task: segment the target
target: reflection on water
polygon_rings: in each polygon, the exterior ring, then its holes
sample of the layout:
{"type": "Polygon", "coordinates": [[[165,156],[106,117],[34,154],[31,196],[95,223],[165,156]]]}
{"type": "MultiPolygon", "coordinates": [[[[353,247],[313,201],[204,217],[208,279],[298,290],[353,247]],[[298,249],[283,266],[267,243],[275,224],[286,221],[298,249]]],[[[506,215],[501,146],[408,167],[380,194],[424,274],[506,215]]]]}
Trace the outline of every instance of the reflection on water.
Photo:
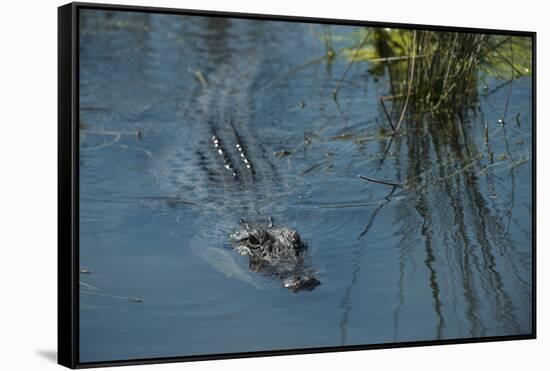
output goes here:
{"type": "Polygon", "coordinates": [[[368,62],[350,64],[345,57],[327,55],[327,34],[335,52],[350,45],[358,30],[352,27],[84,10],[81,15],[80,70],[81,137],[80,146],[80,249],[81,267],[80,326],[81,362],[92,361],[410,341],[526,334],[531,333],[531,250],[532,244],[531,77],[518,78],[510,85],[488,75],[480,80],[477,104],[454,119],[404,120],[401,136],[387,136],[387,119],[378,97],[388,93],[390,74],[370,72],[368,62]],[[269,218],[298,230],[308,245],[312,263],[323,283],[311,292],[289,293],[276,280],[248,270],[247,260],[231,250],[227,235],[238,227],[239,220],[264,220],[269,218]],[[517,124],[500,125],[505,100],[508,117],[519,117],[517,124]],[[358,175],[387,181],[383,184],[360,179],[358,175]],[[331,97],[338,87],[337,102],[331,97]]]}

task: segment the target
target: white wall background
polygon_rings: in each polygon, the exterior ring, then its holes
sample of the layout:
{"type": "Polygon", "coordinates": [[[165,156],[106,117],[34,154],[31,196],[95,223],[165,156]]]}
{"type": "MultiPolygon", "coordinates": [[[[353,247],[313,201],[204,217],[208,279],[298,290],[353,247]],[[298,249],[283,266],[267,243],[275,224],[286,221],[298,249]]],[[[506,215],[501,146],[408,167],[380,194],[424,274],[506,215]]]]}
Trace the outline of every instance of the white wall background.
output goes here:
{"type": "MultiPolygon", "coordinates": [[[[55,364],[56,338],[56,217],[57,157],[56,120],[57,6],[64,3],[58,0],[2,1],[0,31],[0,274],[0,370],[38,370],[61,369],[55,364]]],[[[545,68],[549,60],[550,22],[543,1],[507,1],[456,0],[445,2],[440,0],[328,1],[273,0],[269,1],[231,0],[196,0],[180,1],[156,0],[124,1],[117,3],[196,9],[355,19],[396,22],[538,31],[538,205],[538,340],[324,354],[128,367],[156,370],[275,370],[300,368],[325,370],[338,369],[354,370],[365,369],[447,370],[489,369],[500,370],[541,369],[550,350],[547,287],[550,269],[545,248],[549,240],[545,231],[550,228],[549,219],[542,214],[549,210],[549,180],[546,169],[550,159],[550,146],[544,145],[550,134],[545,122],[547,117],[545,92],[549,83],[545,68]]]]}

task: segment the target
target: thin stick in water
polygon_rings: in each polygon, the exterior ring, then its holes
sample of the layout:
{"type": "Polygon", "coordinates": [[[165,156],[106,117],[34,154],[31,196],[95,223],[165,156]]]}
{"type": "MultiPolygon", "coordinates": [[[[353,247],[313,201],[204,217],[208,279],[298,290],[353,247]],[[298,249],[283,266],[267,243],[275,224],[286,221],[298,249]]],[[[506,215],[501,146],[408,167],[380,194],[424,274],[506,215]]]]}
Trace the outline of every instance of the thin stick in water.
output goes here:
{"type": "Polygon", "coordinates": [[[397,123],[395,132],[398,133],[400,127],[404,118],[404,117],[412,90],[412,86],[414,75],[415,68],[416,52],[416,29],[413,32],[413,40],[412,53],[410,73],[409,77],[407,94],[406,98],[398,123],[397,123]]]}
{"type": "Polygon", "coordinates": [[[404,184],[399,182],[384,180],[379,179],[366,176],[362,175],[358,175],[358,178],[372,182],[380,184],[382,184],[397,187],[404,187],[404,184]]]}
{"type": "Polygon", "coordinates": [[[511,60],[510,64],[511,68],[511,80],[509,90],[507,95],[506,100],[502,121],[505,123],[506,121],[511,95],[513,88],[514,77],[515,73],[514,68],[514,56],[512,43],[512,39],[510,37],[510,41],[509,45],[510,45],[511,60]]]}
{"type": "Polygon", "coordinates": [[[396,133],[396,129],[394,125],[390,115],[388,112],[384,102],[384,98],[383,100],[381,96],[379,99],[382,106],[385,114],[392,129],[392,133],[396,133]]]}

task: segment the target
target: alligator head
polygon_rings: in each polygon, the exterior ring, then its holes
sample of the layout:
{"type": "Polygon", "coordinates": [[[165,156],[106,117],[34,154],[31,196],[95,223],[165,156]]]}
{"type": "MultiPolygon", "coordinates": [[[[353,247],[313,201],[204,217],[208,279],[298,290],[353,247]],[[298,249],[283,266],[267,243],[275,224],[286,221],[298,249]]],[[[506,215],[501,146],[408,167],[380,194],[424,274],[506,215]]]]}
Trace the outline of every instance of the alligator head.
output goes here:
{"type": "Polygon", "coordinates": [[[229,236],[235,250],[240,254],[248,257],[251,270],[272,275],[282,279],[284,287],[294,292],[305,290],[311,290],[321,283],[304,263],[304,257],[307,246],[303,241],[300,235],[296,230],[286,227],[275,227],[270,217],[268,225],[252,224],[241,221],[243,228],[233,233],[229,236]]]}

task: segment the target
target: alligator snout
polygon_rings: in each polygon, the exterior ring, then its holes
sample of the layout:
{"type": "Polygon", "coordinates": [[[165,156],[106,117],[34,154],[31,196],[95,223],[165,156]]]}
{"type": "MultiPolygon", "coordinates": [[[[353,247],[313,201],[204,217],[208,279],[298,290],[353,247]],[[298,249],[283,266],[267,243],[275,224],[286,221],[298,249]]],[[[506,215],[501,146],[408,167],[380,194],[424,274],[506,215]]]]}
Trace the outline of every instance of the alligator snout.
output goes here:
{"type": "Polygon", "coordinates": [[[287,288],[293,292],[297,292],[302,290],[306,290],[310,291],[314,289],[318,285],[320,284],[320,281],[314,277],[310,275],[305,275],[297,274],[286,278],[283,282],[283,287],[287,288]]]}

